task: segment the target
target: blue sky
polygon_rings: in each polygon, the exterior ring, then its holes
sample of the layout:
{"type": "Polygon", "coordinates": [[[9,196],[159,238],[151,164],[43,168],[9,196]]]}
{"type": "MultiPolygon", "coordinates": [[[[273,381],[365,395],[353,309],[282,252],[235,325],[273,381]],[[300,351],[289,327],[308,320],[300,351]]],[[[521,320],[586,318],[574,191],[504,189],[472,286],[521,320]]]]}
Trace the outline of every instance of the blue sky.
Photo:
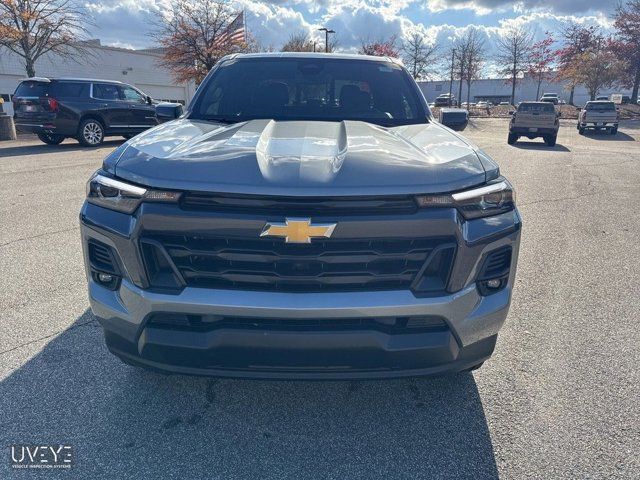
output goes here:
{"type": "MultiPolygon", "coordinates": [[[[432,42],[437,42],[444,50],[458,36],[462,35],[467,28],[478,28],[486,38],[488,50],[492,49],[496,39],[513,23],[528,25],[539,38],[547,31],[556,31],[562,23],[570,20],[587,24],[598,24],[606,30],[611,28],[611,16],[616,0],[521,0],[516,2],[503,0],[327,0],[313,1],[303,0],[267,2],[251,0],[238,0],[233,3],[234,7],[246,10],[248,28],[263,46],[279,49],[291,33],[304,30],[321,40],[323,35],[316,28],[327,26],[336,30],[340,49],[346,51],[355,51],[363,40],[376,40],[394,35],[400,40],[417,31],[423,34],[432,42]]],[[[149,19],[153,12],[166,9],[168,0],[89,0],[86,4],[95,16],[95,27],[91,28],[92,37],[101,39],[103,44],[134,48],[154,46],[149,36],[150,28],[149,19]]]]}

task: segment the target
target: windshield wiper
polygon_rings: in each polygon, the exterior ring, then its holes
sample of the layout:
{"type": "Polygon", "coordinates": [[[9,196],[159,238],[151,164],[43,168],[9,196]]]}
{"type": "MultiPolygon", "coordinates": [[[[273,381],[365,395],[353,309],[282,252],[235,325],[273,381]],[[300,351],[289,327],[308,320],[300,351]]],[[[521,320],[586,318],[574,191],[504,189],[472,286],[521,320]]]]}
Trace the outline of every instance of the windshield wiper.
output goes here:
{"type": "Polygon", "coordinates": [[[242,121],[236,117],[214,116],[206,116],[201,118],[204,119],[202,120],[208,121],[229,124],[233,124],[238,123],[242,121]]]}

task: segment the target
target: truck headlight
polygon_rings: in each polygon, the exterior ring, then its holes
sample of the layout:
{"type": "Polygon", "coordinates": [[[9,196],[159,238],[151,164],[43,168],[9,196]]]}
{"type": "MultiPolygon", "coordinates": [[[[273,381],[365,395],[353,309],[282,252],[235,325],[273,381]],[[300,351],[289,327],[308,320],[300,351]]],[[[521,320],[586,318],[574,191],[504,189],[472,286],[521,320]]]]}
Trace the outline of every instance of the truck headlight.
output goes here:
{"type": "Polygon", "coordinates": [[[472,219],[491,216],[506,212],[512,210],[515,206],[515,193],[509,182],[502,177],[489,184],[482,187],[446,195],[427,195],[415,197],[419,207],[452,207],[458,209],[465,219],[472,219]]]}
{"type": "Polygon", "coordinates": [[[154,190],[127,183],[110,177],[99,171],[88,181],[86,191],[88,202],[97,205],[113,210],[130,214],[134,212],[142,202],[169,202],[173,203],[177,202],[180,196],[180,192],[154,190]]]}

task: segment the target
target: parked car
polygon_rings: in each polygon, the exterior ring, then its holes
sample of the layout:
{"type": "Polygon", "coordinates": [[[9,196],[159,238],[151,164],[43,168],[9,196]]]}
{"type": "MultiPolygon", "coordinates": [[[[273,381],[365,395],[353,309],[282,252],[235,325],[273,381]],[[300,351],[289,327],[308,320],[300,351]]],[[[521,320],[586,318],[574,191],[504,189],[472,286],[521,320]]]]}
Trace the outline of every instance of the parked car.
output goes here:
{"type": "Polygon", "coordinates": [[[400,63],[381,57],[304,53],[227,55],[209,72],[183,116],[135,136],[106,157],[100,170],[90,178],[80,220],[91,307],[104,329],[108,349],[128,363],[171,372],[236,377],[329,379],[411,376],[475,369],[490,356],[510,305],[522,224],[511,186],[491,157],[456,133],[435,122],[415,81],[400,63]]]}
{"type": "MultiPolygon", "coordinates": [[[[630,104],[631,102],[631,98],[629,95],[625,95],[617,93],[618,94],[612,94],[607,98],[602,99],[604,100],[608,100],[612,101],[616,104],[630,104]]],[[[597,98],[598,101],[601,98],[597,98]]]]}
{"type": "Polygon", "coordinates": [[[452,108],[442,108],[439,112],[439,122],[448,127],[454,130],[461,131],[465,129],[468,125],[469,115],[468,111],[464,109],[452,108]]]}
{"type": "Polygon", "coordinates": [[[553,104],[556,105],[559,103],[559,98],[557,93],[543,93],[542,97],[540,99],[541,102],[548,102],[553,104]]]}
{"type": "Polygon", "coordinates": [[[488,108],[490,105],[490,103],[486,101],[480,101],[475,104],[476,108],[488,108]]]}
{"type": "Polygon", "coordinates": [[[508,101],[503,101],[498,104],[501,106],[511,106],[510,102],[508,101]]]}
{"type": "Polygon", "coordinates": [[[449,93],[445,93],[440,95],[435,99],[434,104],[436,107],[449,106],[457,106],[457,102],[455,97],[452,93],[451,96],[449,93]]]}
{"type": "Polygon", "coordinates": [[[585,130],[592,129],[597,131],[602,130],[606,130],[612,135],[617,134],[619,121],[619,113],[613,101],[589,101],[579,113],[577,127],[579,133],[584,134],[585,130]]]}
{"type": "Polygon", "coordinates": [[[603,96],[598,96],[597,95],[596,100],[601,101],[608,101],[610,100],[609,96],[605,95],[603,96]]]}
{"type": "Polygon", "coordinates": [[[522,135],[530,139],[541,137],[548,146],[555,146],[559,127],[559,121],[560,113],[556,111],[552,103],[546,102],[521,102],[516,111],[510,112],[512,116],[509,126],[508,144],[514,145],[522,135]]]}
{"type": "Polygon", "coordinates": [[[129,138],[157,124],[153,99],[134,87],[120,82],[107,80],[52,78],[28,78],[19,84],[13,96],[14,120],[18,131],[37,134],[40,140],[51,145],[59,144],[66,138],[75,138],[84,146],[94,147],[101,144],[105,136],[117,135],[129,138]]]}

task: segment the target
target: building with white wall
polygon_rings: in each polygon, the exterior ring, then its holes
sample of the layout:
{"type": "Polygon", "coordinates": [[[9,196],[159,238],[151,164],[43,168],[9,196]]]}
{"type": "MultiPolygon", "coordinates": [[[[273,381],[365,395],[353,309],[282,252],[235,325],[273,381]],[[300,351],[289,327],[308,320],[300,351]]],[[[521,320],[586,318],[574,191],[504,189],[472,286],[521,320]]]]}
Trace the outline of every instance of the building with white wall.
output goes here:
{"type": "MultiPolygon", "coordinates": [[[[511,85],[507,79],[500,79],[482,79],[472,82],[469,94],[470,102],[477,102],[482,100],[491,101],[494,105],[504,101],[510,101],[511,93],[511,85]]],[[[517,81],[515,93],[515,102],[536,100],[537,82],[528,76],[517,81]]],[[[417,82],[428,102],[433,102],[437,96],[443,93],[448,93],[450,83],[447,79],[437,81],[423,81],[417,82]]],[[[561,100],[569,101],[570,93],[568,86],[562,82],[552,81],[543,81],[540,88],[540,96],[545,92],[558,94],[561,100]]],[[[589,94],[584,86],[579,85],[574,92],[574,105],[584,105],[590,98],[589,94]]],[[[612,93],[621,93],[630,96],[630,89],[609,88],[598,91],[598,96],[610,95],[612,93]]],[[[452,87],[452,94],[458,99],[460,82],[454,79],[452,87]]],[[[463,102],[467,101],[467,85],[463,81],[462,88],[462,95],[459,100],[463,102]]]]}
{"type": "MultiPolygon", "coordinates": [[[[195,83],[176,84],[168,71],[159,65],[160,56],[156,50],[134,50],[100,45],[99,40],[93,40],[88,43],[87,49],[90,55],[86,58],[80,57],[76,60],[66,59],[54,54],[47,54],[38,59],[35,66],[37,76],[55,78],[66,77],[116,80],[133,85],[154,99],[177,102],[188,104],[195,92],[195,83]]],[[[5,49],[0,49],[0,93],[7,102],[20,81],[26,77],[26,71],[21,57],[5,49]]]]}

